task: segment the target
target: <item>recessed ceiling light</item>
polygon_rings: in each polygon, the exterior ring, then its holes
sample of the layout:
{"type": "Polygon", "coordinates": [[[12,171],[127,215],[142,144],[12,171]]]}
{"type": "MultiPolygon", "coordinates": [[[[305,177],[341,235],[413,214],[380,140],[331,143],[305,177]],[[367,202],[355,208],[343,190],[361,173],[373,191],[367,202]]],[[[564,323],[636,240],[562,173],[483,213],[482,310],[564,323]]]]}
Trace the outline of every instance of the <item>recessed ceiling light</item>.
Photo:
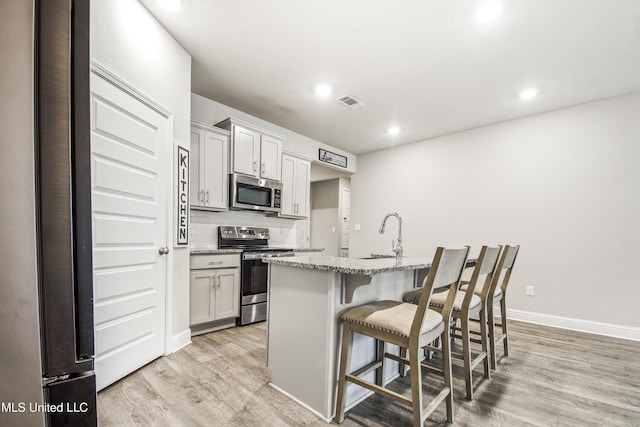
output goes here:
{"type": "Polygon", "coordinates": [[[315,88],[315,94],[321,97],[325,97],[329,96],[332,92],[332,87],[327,84],[318,84],[315,88]]]}
{"type": "Polygon", "coordinates": [[[518,94],[518,95],[521,100],[528,100],[533,98],[538,95],[539,90],[536,88],[528,88],[523,90],[518,94]]]}
{"type": "Polygon", "coordinates": [[[494,20],[502,13],[503,5],[501,1],[492,0],[484,3],[479,6],[476,11],[476,20],[480,22],[489,22],[494,20]]]}
{"type": "Polygon", "coordinates": [[[400,128],[395,126],[392,126],[387,129],[387,134],[394,136],[398,135],[400,132],[400,128]]]}
{"type": "Polygon", "coordinates": [[[179,10],[181,8],[182,4],[182,0],[157,0],[158,5],[163,9],[170,12],[175,12],[179,10]]]}

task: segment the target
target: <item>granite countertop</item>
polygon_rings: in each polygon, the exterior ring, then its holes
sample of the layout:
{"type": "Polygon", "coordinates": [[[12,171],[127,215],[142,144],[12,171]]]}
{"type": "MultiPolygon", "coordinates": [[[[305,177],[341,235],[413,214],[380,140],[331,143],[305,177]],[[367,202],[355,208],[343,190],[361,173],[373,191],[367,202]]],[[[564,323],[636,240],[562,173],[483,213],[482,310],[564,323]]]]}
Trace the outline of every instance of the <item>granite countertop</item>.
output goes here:
{"type": "MultiPolygon", "coordinates": [[[[229,249],[207,248],[194,248],[190,250],[190,255],[197,255],[210,254],[208,255],[217,254],[238,254],[242,252],[242,249],[229,249]]],[[[296,252],[321,252],[325,250],[322,248],[301,248],[283,247],[279,247],[276,246],[268,248],[272,249],[285,249],[290,250],[296,252]]]]}
{"type": "Polygon", "coordinates": [[[324,251],[324,248],[300,248],[282,247],[275,246],[270,248],[280,249],[284,249],[291,250],[295,252],[320,252],[324,251]]]}
{"type": "Polygon", "coordinates": [[[200,249],[191,249],[190,252],[191,255],[218,254],[239,254],[243,251],[240,249],[229,249],[207,248],[202,248],[200,249]]]}
{"type": "Polygon", "coordinates": [[[320,257],[298,256],[296,257],[273,258],[265,259],[265,262],[277,265],[341,273],[365,275],[372,275],[381,273],[412,270],[429,268],[432,260],[428,258],[420,257],[404,257],[397,263],[395,257],[375,257],[364,259],[333,257],[319,256],[320,257]]]}

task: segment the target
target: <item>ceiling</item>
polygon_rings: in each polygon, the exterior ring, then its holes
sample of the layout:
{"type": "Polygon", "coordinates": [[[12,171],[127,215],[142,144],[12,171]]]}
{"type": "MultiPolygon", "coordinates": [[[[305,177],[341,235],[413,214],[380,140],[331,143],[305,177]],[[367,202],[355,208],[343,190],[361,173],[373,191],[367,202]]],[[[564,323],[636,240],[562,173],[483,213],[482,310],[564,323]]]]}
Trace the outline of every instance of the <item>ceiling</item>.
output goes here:
{"type": "Polygon", "coordinates": [[[182,8],[175,12],[164,11],[152,0],[141,1],[192,57],[192,91],[298,133],[355,154],[359,154],[587,102],[640,91],[640,0],[504,0],[501,15],[491,22],[478,22],[475,13],[482,1],[460,0],[275,0],[182,0],[182,8]],[[334,99],[347,94],[367,104],[359,109],[348,109],[334,99]],[[533,86],[540,90],[537,97],[524,102],[517,95],[522,89],[533,86]],[[313,90],[321,81],[332,85],[333,93],[322,99],[313,90]],[[402,130],[397,136],[389,136],[385,130],[393,124],[402,130]]]}

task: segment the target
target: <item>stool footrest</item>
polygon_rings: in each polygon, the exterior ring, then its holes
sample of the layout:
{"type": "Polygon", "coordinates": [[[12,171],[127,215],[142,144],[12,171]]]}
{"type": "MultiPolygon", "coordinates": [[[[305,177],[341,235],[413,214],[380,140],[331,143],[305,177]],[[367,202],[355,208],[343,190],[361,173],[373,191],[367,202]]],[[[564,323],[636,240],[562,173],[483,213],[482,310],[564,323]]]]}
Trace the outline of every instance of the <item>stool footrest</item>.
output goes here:
{"type": "Polygon", "coordinates": [[[441,376],[444,376],[444,372],[442,369],[423,363],[421,363],[421,365],[422,369],[427,371],[433,373],[437,374],[441,376]]]}
{"type": "Polygon", "coordinates": [[[383,356],[396,361],[400,363],[405,365],[409,365],[410,362],[409,359],[389,353],[385,353],[383,356]]]}
{"type": "Polygon", "coordinates": [[[399,402],[407,405],[412,407],[412,401],[411,399],[400,394],[385,388],[376,384],[371,383],[360,378],[354,376],[350,374],[346,374],[346,380],[352,382],[370,390],[395,400],[399,402]]]}
{"type": "Polygon", "coordinates": [[[360,377],[365,375],[377,369],[382,366],[382,362],[380,361],[374,361],[356,370],[351,373],[352,376],[360,377]]]}
{"type": "Polygon", "coordinates": [[[476,357],[476,358],[471,361],[470,365],[470,369],[472,370],[476,368],[483,360],[487,358],[487,353],[485,352],[480,352],[476,357]]]}
{"type": "Polygon", "coordinates": [[[448,387],[444,387],[440,392],[424,409],[421,419],[421,423],[424,423],[425,421],[437,407],[441,403],[448,397],[452,390],[448,387]]]}

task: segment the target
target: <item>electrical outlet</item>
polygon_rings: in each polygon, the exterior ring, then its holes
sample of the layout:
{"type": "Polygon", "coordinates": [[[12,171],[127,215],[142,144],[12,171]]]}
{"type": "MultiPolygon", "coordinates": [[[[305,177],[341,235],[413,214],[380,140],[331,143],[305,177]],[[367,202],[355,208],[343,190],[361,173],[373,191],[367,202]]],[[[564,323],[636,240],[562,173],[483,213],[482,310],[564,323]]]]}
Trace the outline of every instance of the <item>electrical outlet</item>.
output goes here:
{"type": "Polygon", "coordinates": [[[361,229],[361,224],[355,224],[355,231],[360,231],[361,229]]]}
{"type": "Polygon", "coordinates": [[[534,296],[534,286],[530,285],[526,287],[526,295],[529,296],[534,296]]]}

